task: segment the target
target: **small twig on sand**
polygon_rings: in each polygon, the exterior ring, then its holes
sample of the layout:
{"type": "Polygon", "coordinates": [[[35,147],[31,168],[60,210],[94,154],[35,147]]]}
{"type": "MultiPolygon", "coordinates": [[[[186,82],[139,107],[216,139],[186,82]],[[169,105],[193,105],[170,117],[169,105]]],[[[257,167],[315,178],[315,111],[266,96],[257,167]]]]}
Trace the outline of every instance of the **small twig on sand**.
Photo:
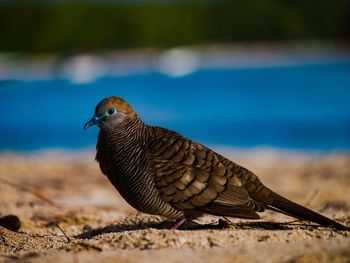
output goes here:
{"type": "Polygon", "coordinates": [[[60,224],[55,224],[58,229],[63,233],[67,240],[67,243],[70,243],[71,241],[71,240],[66,234],[63,230],[59,225],[60,224]]]}
{"type": "Polygon", "coordinates": [[[315,189],[309,197],[304,204],[304,206],[309,207],[312,202],[318,194],[319,193],[319,189],[315,189]]]}
{"type": "MultiPolygon", "coordinates": [[[[310,206],[310,205],[315,198],[318,194],[319,193],[319,189],[315,189],[311,194],[308,199],[304,202],[304,206],[306,207],[310,206]]],[[[286,224],[289,224],[297,222],[306,221],[301,219],[297,219],[295,220],[294,220],[286,222],[286,224]]]]}
{"type": "Polygon", "coordinates": [[[233,224],[231,220],[225,216],[223,216],[224,219],[228,225],[232,225],[233,224]]]}
{"type": "Polygon", "coordinates": [[[293,223],[304,221],[305,220],[299,219],[294,219],[296,220],[288,221],[281,224],[288,224],[286,225],[292,224],[293,226],[293,223]]]}
{"type": "Polygon", "coordinates": [[[45,202],[50,205],[55,207],[59,209],[62,209],[62,206],[58,204],[50,199],[35,191],[25,186],[14,183],[6,179],[2,178],[0,178],[0,182],[13,187],[21,191],[27,192],[30,193],[35,196],[39,199],[45,202]]]}

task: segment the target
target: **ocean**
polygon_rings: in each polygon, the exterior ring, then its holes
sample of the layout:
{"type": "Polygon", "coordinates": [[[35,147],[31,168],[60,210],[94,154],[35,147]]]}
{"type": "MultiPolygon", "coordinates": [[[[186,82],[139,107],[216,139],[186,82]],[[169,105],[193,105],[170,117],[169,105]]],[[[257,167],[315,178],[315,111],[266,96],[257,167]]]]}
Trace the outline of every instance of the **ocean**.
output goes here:
{"type": "Polygon", "coordinates": [[[95,146],[98,127],[84,131],[83,126],[93,115],[95,105],[102,99],[109,96],[119,96],[128,101],[147,124],[160,126],[175,130],[189,138],[205,144],[238,147],[272,147],[288,149],[329,151],[350,149],[350,60],[330,60],[324,63],[303,63],[292,65],[263,66],[253,67],[200,68],[180,76],[174,76],[155,71],[137,72],[124,75],[102,76],[87,82],[76,82],[60,77],[35,80],[5,79],[0,82],[0,111],[1,115],[0,136],[0,151],[28,151],[52,148],[76,149],[95,146]]]}

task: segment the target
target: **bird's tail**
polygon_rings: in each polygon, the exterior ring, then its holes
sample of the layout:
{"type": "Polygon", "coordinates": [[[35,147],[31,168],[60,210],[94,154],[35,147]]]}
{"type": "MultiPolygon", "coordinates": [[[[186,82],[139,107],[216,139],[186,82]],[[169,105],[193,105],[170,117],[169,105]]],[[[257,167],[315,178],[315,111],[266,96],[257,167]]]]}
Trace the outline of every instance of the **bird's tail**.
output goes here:
{"type": "Polygon", "coordinates": [[[293,202],[285,198],[270,190],[272,195],[273,201],[268,207],[269,209],[283,213],[293,217],[314,222],[327,227],[333,227],[340,230],[345,230],[349,231],[350,228],[338,223],[335,221],[330,219],[303,206],[293,202]]]}

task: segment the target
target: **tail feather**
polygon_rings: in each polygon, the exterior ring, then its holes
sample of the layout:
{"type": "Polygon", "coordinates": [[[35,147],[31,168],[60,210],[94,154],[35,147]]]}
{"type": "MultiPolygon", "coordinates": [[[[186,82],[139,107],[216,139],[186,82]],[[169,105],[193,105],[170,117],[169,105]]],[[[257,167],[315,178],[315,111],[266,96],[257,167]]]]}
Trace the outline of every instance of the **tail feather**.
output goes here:
{"type": "Polygon", "coordinates": [[[272,210],[280,212],[291,216],[297,218],[314,222],[327,227],[333,227],[340,230],[345,230],[349,231],[350,228],[343,225],[339,223],[309,209],[291,201],[271,191],[273,202],[268,208],[272,210]]]}

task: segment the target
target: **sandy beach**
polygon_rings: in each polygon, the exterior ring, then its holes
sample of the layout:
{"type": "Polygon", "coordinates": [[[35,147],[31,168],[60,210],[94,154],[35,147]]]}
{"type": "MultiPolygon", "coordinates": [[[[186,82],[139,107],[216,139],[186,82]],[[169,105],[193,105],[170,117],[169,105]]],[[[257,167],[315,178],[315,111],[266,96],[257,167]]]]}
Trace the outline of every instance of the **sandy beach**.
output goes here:
{"type": "MultiPolygon", "coordinates": [[[[256,221],[206,216],[185,226],[183,230],[176,231],[168,229],[172,222],[161,217],[140,214],[125,202],[99,170],[98,164],[94,160],[94,150],[70,152],[56,151],[21,154],[4,153],[0,155],[0,216],[3,220],[0,229],[0,262],[140,262],[336,262],[350,262],[350,232],[342,231],[321,227],[308,222],[296,221],[292,218],[269,211],[261,214],[261,219],[256,221]]],[[[248,150],[220,148],[219,152],[256,173],[264,183],[277,192],[287,197],[350,227],[350,153],[315,153],[289,152],[272,149],[252,149],[248,150]]]]}

